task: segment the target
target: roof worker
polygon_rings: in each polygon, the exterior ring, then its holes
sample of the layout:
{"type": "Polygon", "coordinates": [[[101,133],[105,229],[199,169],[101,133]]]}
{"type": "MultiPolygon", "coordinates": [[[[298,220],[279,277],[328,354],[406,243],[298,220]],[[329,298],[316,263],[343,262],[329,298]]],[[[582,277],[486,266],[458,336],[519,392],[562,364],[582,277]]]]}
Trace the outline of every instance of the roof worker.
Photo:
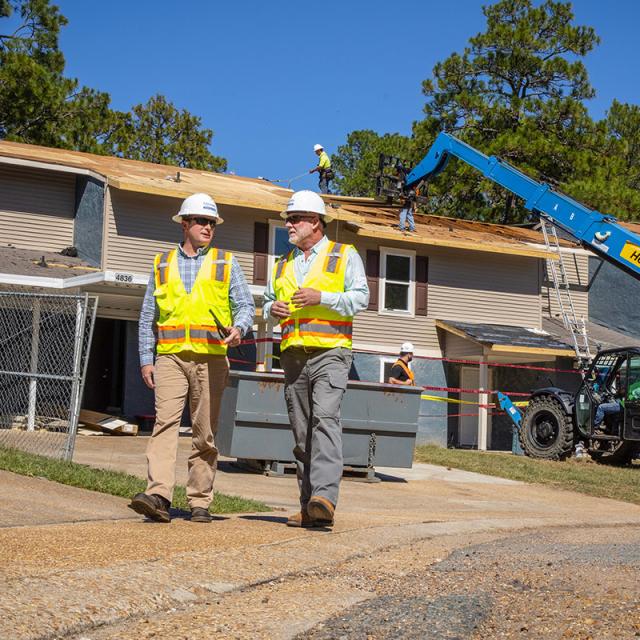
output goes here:
{"type": "Polygon", "coordinates": [[[391,369],[388,383],[392,384],[407,385],[415,385],[415,376],[409,365],[413,358],[414,346],[409,342],[404,342],[401,346],[398,360],[394,364],[391,369]]]}
{"type": "Polygon", "coordinates": [[[329,182],[334,178],[334,174],[331,168],[331,164],[329,156],[324,150],[323,146],[319,144],[315,144],[313,148],[315,153],[319,158],[318,165],[309,171],[309,173],[319,172],[319,188],[322,194],[330,194],[329,187],[329,182]]]}
{"type": "Polygon", "coordinates": [[[223,223],[213,198],[203,193],[196,193],[185,199],[172,220],[182,226],[182,242],[172,250],[157,254],[142,306],[139,322],[139,349],[142,378],[147,386],[155,391],[156,422],[147,448],[148,478],[146,491],[134,496],[129,507],[157,522],[170,522],[169,512],[175,481],[175,468],[180,422],[185,403],[188,397],[192,426],[192,447],[188,462],[187,497],[193,522],[211,522],[209,507],[213,498],[213,484],[218,454],[214,441],[222,397],[228,375],[227,348],[239,345],[242,337],[252,327],[255,308],[251,294],[237,259],[229,252],[211,246],[217,226],[223,223]]]}
{"type": "Polygon", "coordinates": [[[343,467],[340,411],[352,361],[352,321],[355,314],[368,307],[369,293],[364,267],[359,254],[353,246],[330,241],[325,234],[325,227],[332,219],[327,213],[322,198],[314,192],[305,190],[294,193],[281,217],[285,219],[290,241],[295,247],[290,253],[277,259],[265,292],[264,315],[276,318],[280,323],[282,334],[280,362],[285,374],[285,397],[294,436],[301,510],[287,520],[287,525],[298,527],[325,527],[333,525],[343,467]]]}

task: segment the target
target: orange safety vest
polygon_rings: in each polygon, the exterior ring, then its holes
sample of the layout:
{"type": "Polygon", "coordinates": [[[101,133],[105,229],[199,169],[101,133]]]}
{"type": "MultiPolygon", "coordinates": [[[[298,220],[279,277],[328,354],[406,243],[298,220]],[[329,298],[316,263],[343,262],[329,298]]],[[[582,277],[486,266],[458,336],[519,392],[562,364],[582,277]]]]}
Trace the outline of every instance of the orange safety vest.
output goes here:
{"type": "Polygon", "coordinates": [[[394,366],[400,366],[405,372],[409,379],[408,384],[415,385],[415,375],[403,360],[399,359],[394,363],[394,366]]]}

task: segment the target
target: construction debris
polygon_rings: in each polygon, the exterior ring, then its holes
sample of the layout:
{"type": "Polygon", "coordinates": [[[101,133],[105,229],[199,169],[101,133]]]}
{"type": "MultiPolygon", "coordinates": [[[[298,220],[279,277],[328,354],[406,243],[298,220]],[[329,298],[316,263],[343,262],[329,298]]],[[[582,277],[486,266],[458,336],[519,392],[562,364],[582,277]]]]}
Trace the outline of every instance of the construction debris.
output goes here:
{"type": "Polygon", "coordinates": [[[138,431],[138,426],[111,415],[87,410],[80,410],[79,422],[87,429],[115,435],[137,435],[138,431]]]}

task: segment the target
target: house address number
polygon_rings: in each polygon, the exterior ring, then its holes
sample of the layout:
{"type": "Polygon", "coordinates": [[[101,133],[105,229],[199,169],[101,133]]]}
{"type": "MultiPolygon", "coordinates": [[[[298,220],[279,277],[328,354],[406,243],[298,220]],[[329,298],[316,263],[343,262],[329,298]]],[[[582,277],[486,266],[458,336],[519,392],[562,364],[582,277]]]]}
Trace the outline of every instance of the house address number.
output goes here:
{"type": "Polygon", "coordinates": [[[115,279],[117,282],[132,283],[133,281],[133,275],[125,273],[116,273],[115,275],[115,279]]]}

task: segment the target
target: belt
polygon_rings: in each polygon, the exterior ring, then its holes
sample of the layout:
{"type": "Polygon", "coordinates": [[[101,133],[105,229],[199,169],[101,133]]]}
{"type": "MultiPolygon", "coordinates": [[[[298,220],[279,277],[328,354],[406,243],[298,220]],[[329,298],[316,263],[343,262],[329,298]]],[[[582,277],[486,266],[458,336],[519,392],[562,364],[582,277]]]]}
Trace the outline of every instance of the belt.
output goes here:
{"type": "Polygon", "coordinates": [[[335,347],[310,347],[302,345],[297,345],[290,347],[286,350],[295,350],[302,351],[307,354],[312,353],[323,351],[327,351],[335,347]]]}

